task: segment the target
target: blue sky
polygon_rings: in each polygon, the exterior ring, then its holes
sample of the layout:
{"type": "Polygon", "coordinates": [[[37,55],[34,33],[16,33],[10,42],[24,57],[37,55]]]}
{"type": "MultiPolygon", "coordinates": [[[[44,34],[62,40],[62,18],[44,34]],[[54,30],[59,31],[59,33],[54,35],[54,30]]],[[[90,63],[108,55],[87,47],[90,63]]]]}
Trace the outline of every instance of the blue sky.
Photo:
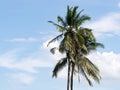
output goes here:
{"type": "Polygon", "coordinates": [[[105,45],[105,49],[97,49],[99,50],[87,56],[100,68],[102,79],[100,84],[94,83],[94,87],[90,87],[87,83],[83,78],[79,84],[75,77],[74,85],[75,83],[74,89],[77,90],[116,90],[120,89],[119,82],[120,84],[120,48],[119,50],[120,42],[120,0],[48,0],[0,0],[0,90],[57,90],[66,90],[66,68],[61,72],[57,79],[52,79],[52,71],[54,66],[57,61],[61,56],[58,52],[53,56],[49,51],[50,47],[58,45],[57,41],[54,43],[48,48],[46,47],[46,43],[52,38],[58,34],[57,29],[46,21],[52,20],[56,22],[57,15],[64,16],[66,12],[66,5],[75,6],[75,5],[79,6],[79,10],[84,9],[83,13],[89,15],[92,19],[91,21],[84,24],[84,26],[93,29],[93,32],[99,42],[101,42],[105,45]]]}

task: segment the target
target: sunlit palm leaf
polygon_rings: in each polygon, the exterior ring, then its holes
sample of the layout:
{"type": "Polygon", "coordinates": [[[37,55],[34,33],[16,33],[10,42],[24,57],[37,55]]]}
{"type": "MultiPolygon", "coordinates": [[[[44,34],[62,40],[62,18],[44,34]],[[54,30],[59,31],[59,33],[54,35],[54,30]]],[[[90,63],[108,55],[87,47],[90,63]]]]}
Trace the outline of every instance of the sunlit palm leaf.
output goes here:
{"type": "Polygon", "coordinates": [[[91,81],[88,77],[87,74],[86,74],[84,69],[82,65],[79,65],[78,68],[80,70],[80,74],[82,74],[85,78],[91,87],[92,86],[93,86],[92,82],[91,81]]]}
{"type": "Polygon", "coordinates": [[[100,78],[99,72],[99,68],[98,70],[97,66],[94,65],[87,57],[81,56],[80,59],[82,67],[83,65],[84,70],[86,73],[87,75],[88,73],[88,76],[92,77],[95,81],[99,83],[101,76],[100,78]]]}
{"type": "Polygon", "coordinates": [[[77,32],[73,35],[76,35],[74,37],[79,47],[81,48],[85,42],[84,38],[77,32]]]}
{"type": "Polygon", "coordinates": [[[88,53],[88,49],[84,44],[81,49],[82,51],[83,49],[84,53],[88,53]]]}

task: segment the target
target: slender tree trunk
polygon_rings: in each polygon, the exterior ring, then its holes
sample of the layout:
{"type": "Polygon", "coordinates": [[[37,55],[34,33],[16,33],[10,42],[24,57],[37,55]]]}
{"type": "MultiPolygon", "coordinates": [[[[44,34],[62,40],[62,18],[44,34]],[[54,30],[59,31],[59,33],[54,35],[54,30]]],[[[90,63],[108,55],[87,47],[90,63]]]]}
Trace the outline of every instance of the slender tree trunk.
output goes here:
{"type": "Polygon", "coordinates": [[[68,59],[68,70],[67,83],[67,90],[70,90],[70,61],[68,59]]]}
{"type": "Polygon", "coordinates": [[[71,72],[70,68],[71,70],[70,65],[70,59],[69,52],[67,52],[66,55],[68,59],[68,69],[67,82],[67,90],[70,90],[70,70],[71,72]]]}
{"type": "Polygon", "coordinates": [[[70,87],[71,85],[71,90],[73,90],[73,80],[74,68],[74,63],[72,61],[71,65],[72,63],[72,67],[70,68],[72,68],[71,75],[71,84],[70,87]]]}

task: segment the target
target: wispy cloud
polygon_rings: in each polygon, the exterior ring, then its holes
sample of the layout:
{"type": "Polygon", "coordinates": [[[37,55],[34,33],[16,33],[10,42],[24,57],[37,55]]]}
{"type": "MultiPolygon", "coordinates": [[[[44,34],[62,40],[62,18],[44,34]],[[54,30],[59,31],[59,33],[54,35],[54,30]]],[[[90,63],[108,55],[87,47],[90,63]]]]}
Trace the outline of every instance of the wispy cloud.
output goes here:
{"type": "Polygon", "coordinates": [[[14,38],[10,40],[6,40],[8,41],[13,42],[34,42],[39,41],[35,38],[30,37],[28,38],[14,38]]]}
{"type": "Polygon", "coordinates": [[[18,83],[16,82],[18,82],[22,84],[31,84],[35,79],[36,78],[31,75],[26,73],[18,73],[16,74],[11,74],[12,79],[13,77],[14,82],[18,83]]]}
{"type": "Polygon", "coordinates": [[[46,59],[48,58],[41,55],[40,57],[37,53],[35,53],[39,56],[33,57],[30,55],[29,55],[26,57],[24,56],[20,58],[19,59],[18,54],[20,54],[20,51],[17,49],[10,51],[4,53],[0,55],[0,67],[8,69],[10,72],[9,74],[11,74],[10,78],[11,77],[17,81],[24,84],[28,84],[32,83],[32,80],[33,82],[35,78],[34,75],[38,73],[39,73],[39,70],[42,66],[42,68],[45,67],[51,67],[52,63],[53,62],[48,62],[50,61],[46,59]],[[17,71],[15,72],[13,74],[13,71],[17,71]],[[32,73],[33,75],[31,75],[32,73]],[[45,59],[47,60],[44,60],[45,59]]]}
{"type": "Polygon", "coordinates": [[[23,71],[30,72],[34,73],[38,71],[35,71],[38,69],[36,68],[43,67],[50,67],[50,64],[41,59],[43,57],[37,57],[35,58],[31,56],[25,57],[21,57],[21,59],[20,59],[16,56],[21,53],[17,50],[12,50],[14,51],[11,51],[4,53],[1,55],[0,56],[0,67],[4,67],[10,69],[15,69],[23,71]]]}
{"type": "MultiPolygon", "coordinates": [[[[56,53],[55,55],[52,55],[49,51],[50,48],[56,46],[58,46],[58,42],[57,42],[50,44],[50,47],[48,47],[46,46],[48,42],[47,40],[41,47],[41,48],[34,52],[32,52],[27,55],[21,56],[21,54],[23,55],[23,53],[21,49],[19,50],[20,49],[15,49],[10,51],[6,51],[5,53],[0,54],[0,67],[4,68],[10,71],[9,75],[11,75],[8,77],[16,80],[16,82],[25,84],[29,84],[33,82],[35,78],[35,75],[40,72],[40,68],[49,67],[54,67],[51,65],[54,65],[57,61],[57,60],[61,58],[61,54],[57,52],[56,53]],[[13,72],[14,71],[16,72],[13,72]]],[[[23,41],[25,41],[24,39],[23,41]]]]}
{"type": "Polygon", "coordinates": [[[84,25],[87,27],[93,29],[94,34],[95,32],[96,37],[102,37],[100,36],[105,37],[111,36],[118,35],[120,36],[120,13],[111,13],[97,20],[90,23],[91,24],[84,25]]]}

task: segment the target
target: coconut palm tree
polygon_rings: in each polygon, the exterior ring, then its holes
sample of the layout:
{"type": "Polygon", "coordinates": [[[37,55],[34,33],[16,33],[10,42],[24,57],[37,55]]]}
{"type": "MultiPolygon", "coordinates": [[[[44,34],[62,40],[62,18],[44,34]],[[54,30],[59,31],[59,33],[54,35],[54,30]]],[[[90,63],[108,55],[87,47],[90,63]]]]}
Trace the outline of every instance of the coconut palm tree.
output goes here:
{"type": "Polygon", "coordinates": [[[53,42],[57,40],[61,40],[59,46],[60,47],[53,47],[50,51],[54,54],[56,49],[59,50],[60,53],[65,54],[66,54],[66,57],[59,60],[55,67],[53,71],[53,76],[57,77],[58,72],[67,65],[68,65],[68,69],[67,84],[67,90],[73,90],[73,75],[77,73],[80,74],[81,74],[85,77],[89,84],[90,85],[92,86],[92,83],[90,79],[89,80],[89,76],[93,78],[95,81],[99,82],[100,79],[99,70],[85,55],[90,53],[91,50],[94,50],[99,46],[103,47],[104,46],[100,43],[96,42],[96,40],[93,34],[91,29],[86,28],[82,27],[82,24],[86,21],[92,19],[89,16],[81,14],[83,10],[81,10],[78,14],[77,11],[78,7],[76,6],[70,8],[68,5],[67,9],[67,13],[64,20],[61,16],[57,16],[58,24],[53,22],[54,21],[49,21],[49,23],[51,23],[57,27],[58,31],[62,32],[61,33],[61,34],[51,40],[48,44],[48,45],[53,42]]]}

